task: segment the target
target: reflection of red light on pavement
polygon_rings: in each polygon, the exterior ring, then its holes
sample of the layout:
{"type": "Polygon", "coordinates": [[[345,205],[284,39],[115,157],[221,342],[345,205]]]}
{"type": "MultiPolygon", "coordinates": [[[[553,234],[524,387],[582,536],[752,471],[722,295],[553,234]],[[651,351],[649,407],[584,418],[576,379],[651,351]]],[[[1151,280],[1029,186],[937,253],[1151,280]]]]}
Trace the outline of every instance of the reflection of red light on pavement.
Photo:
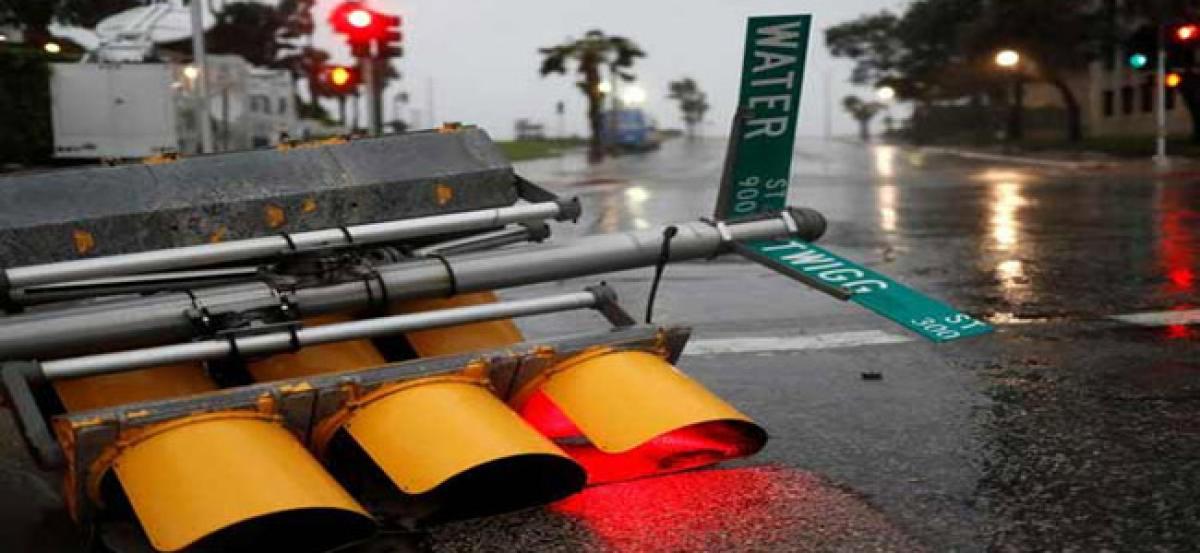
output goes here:
{"type": "Polygon", "coordinates": [[[1169,271],[1168,277],[1173,284],[1180,290],[1189,290],[1192,288],[1194,281],[1194,272],[1189,268],[1176,268],[1169,271]]]}
{"type": "Polygon", "coordinates": [[[762,536],[773,525],[776,532],[785,531],[786,518],[772,514],[781,495],[772,489],[787,485],[776,480],[787,474],[780,470],[763,468],[700,471],[632,482],[594,487],[553,505],[555,511],[582,520],[609,551],[689,551],[702,547],[706,550],[743,550],[762,536]],[[720,547],[716,540],[727,542],[727,547],[720,547]]]}
{"type": "Polygon", "coordinates": [[[1187,325],[1178,324],[1176,325],[1171,325],[1167,326],[1167,337],[1170,339],[1183,339],[1189,337],[1189,330],[1187,325]]]}
{"type": "Polygon", "coordinates": [[[539,391],[529,398],[521,410],[521,415],[544,435],[558,441],[560,446],[587,470],[589,484],[593,484],[633,479],[650,475],[673,472],[710,465],[727,459],[746,456],[754,452],[759,444],[748,439],[746,435],[731,423],[720,421],[692,425],[668,432],[630,450],[619,453],[607,453],[586,442],[579,430],[545,394],[539,391]]]}
{"type": "Polygon", "coordinates": [[[1200,224],[1200,213],[1182,206],[1190,205],[1190,197],[1185,189],[1168,188],[1162,195],[1160,210],[1162,211],[1159,235],[1159,249],[1161,253],[1161,260],[1167,279],[1167,291],[1174,293],[1192,293],[1195,289],[1197,258],[1195,252],[1197,241],[1200,237],[1196,230],[1200,224]]]}
{"type": "Polygon", "coordinates": [[[700,470],[593,487],[553,505],[551,510],[583,524],[597,543],[582,550],[647,553],[692,551],[715,552],[740,551],[924,551],[894,527],[881,514],[857,497],[806,472],[782,467],[761,466],[729,469],[700,470]]]}

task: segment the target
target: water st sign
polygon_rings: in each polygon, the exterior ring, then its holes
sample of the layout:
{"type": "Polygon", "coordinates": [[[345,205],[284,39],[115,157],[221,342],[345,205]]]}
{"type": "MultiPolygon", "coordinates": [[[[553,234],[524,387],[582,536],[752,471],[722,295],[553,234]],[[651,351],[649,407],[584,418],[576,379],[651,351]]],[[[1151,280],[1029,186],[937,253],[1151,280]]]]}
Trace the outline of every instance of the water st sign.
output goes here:
{"type": "MultiPolygon", "coordinates": [[[[715,217],[726,220],[784,209],[787,200],[796,126],[811,19],[809,15],[751,17],[748,23],[739,101],[715,217]]],[[[781,273],[859,304],[935,342],[944,342],[992,332],[990,326],[874,271],[811,244],[795,240],[746,242],[737,248],[740,253],[781,273]]]]}

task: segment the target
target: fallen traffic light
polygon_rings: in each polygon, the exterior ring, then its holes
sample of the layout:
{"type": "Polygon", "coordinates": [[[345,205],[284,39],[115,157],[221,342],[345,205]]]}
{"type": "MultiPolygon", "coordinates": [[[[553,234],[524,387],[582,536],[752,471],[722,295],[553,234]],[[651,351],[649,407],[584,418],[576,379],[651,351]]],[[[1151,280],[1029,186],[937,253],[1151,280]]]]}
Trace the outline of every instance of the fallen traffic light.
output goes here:
{"type": "MultiPolygon", "coordinates": [[[[458,374],[406,380],[390,384],[355,399],[317,424],[313,446],[334,474],[356,495],[393,517],[428,522],[492,514],[551,502],[580,491],[586,480],[583,469],[556,445],[538,433],[493,394],[483,374],[458,374]]],[[[250,363],[246,369],[259,381],[349,371],[387,364],[383,355],[368,340],[359,340],[310,347],[250,363]]],[[[457,330],[463,337],[491,327],[489,322],[465,325],[457,330]]],[[[308,327],[350,320],[345,316],[309,319],[308,327]]],[[[448,344],[481,343],[491,339],[485,334],[473,339],[453,341],[448,344]]],[[[458,301],[456,305],[476,305],[485,297],[458,301]]]]}
{"type": "Polygon", "coordinates": [[[583,465],[592,484],[624,480],[699,467],[753,454],[765,445],[768,436],[761,427],[657,355],[641,351],[618,351],[601,348],[562,362],[524,385],[511,402],[527,421],[557,443],[583,465]]]}
{"type": "MultiPolygon", "coordinates": [[[[192,415],[123,431],[117,442],[88,467],[79,467],[87,481],[77,489],[68,477],[67,494],[73,509],[83,500],[105,506],[106,518],[118,517],[122,511],[132,511],[153,548],[170,552],[191,547],[243,550],[265,537],[308,548],[332,548],[368,537],[374,530],[374,522],[364,509],[335,481],[271,412],[231,410],[192,415]],[[89,498],[77,497],[72,490],[85,489],[89,498]]],[[[177,398],[218,389],[199,364],[181,364],[100,376],[54,381],[54,388],[67,411],[83,411],[131,402],[177,398]]],[[[73,443],[66,428],[58,429],[65,444],[73,443]]]]}

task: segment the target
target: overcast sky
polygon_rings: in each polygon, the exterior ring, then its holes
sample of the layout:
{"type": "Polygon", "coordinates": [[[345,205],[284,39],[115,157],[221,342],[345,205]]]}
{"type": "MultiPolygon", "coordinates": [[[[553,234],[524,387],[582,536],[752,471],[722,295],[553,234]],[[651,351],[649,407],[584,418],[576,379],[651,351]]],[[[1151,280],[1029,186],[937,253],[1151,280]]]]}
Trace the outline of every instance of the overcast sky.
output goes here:
{"type": "MultiPolygon", "coordinates": [[[[429,127],[430,86],[437,121],[458,121],[482,126],[498,139],[511,136],[515,119],[523,117],[545,123],[550,134],[556,133],[559,124],[553,108],[560,99],[566,103],[566,128],[569,133],[586,134],[585,99],[575,86],[576,75],[539,77],[539,47],[554,45],[594,28],[631,38],[648,53],[634,67],[640,83],[648,92],[647,109],[665,127],[681,127],[677,106],[666,98],[668,81],[692,76],[708,94],[711,106],[705,134],[726,134],[736,101],[745,25],[747,16],[811,13],[816,27],[811,39],[798,133],[809,135],[822,135],[826,113],[826,79],[830,87],[835,134],[854,133],[853,123],[840,108],[840,99],[847,94],[870,95],[870,90],[857,90],[847,83],[850,65],[843,60],[832,60],[824,46],[824,28],[882,8],[899,9],[905,2],[897,0],[365,0],[371,8],[403,15],[405,57],[395,62],[404,78],[385,93],[385,119],[391,119],[394,107],[391,97],[400,89],[409,92],[410,104],[401,107],[405,119],[412,120],[415,109],[419,125],[429,127]]],[[[314,15],[319,26],[314,40],[341,61],[349,61],[349,54],[340,37],[332,35],[324,23],[329,10],[342,0],[318,0],[314,15]]]]}

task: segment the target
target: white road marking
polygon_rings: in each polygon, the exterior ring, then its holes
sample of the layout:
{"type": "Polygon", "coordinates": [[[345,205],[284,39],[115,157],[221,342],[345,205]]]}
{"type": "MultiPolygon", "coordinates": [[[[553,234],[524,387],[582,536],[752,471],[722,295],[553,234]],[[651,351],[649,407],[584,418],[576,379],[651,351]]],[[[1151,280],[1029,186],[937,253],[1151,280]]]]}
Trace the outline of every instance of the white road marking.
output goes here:
{"type": "Polygon", "coordinates": [[[1200,323],[1200,308],[1190,310],[1180,310],[1127,314],[1110,317],[1113,319],[1132,324],[1146,326],[1160,326],[1183,325],[1200,323]]]}
{"type": "Polygon", "coordinates": [[[750,337],[695,339],[689,341],[684,351],[684,355],[702,355],[765,352],[778,352],[843,348],[911,342],[913,338],[907,336],[875,330],[867,330],[803,336],[771,337],[750,337]]]}

